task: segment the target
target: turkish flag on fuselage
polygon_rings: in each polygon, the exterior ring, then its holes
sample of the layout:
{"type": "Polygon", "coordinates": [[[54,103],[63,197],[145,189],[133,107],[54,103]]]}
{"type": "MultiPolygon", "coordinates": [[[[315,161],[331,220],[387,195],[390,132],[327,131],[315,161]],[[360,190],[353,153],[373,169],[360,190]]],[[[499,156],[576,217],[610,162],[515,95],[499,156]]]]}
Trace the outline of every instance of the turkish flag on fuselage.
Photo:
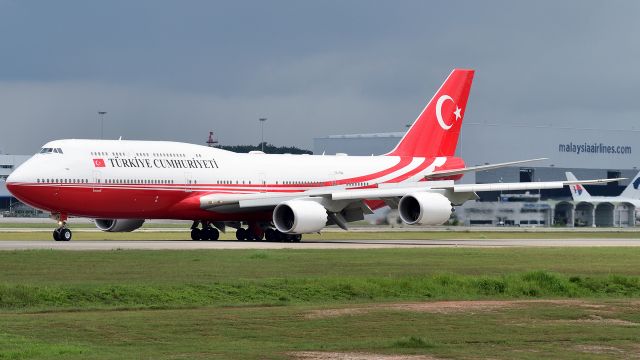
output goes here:
{"type": "Polygon", "coordinates": [[[93,159],[94,167],[105,167],[106,165],[103,159],[93,159]]]}

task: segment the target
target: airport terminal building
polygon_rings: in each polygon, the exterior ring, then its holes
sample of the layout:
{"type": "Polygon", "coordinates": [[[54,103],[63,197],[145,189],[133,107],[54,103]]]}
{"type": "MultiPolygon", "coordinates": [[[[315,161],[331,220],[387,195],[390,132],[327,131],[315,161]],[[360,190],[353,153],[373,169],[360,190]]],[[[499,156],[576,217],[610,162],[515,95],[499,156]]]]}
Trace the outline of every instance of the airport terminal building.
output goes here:
{"type": "Polygon", "coordinates": [[[25,206],[13,198],[6,188],[5,181],[11,172],[21,164],[29,159],[31,155],[14,155],[0,154],[0,216],[7,212],[14,212],[14,210],[21,212],[27,211],[31,213],[34,212],[31,208],[25,206]]]}
{"type": "MultiPolygon", "coordinates": [[[[537,158],[548,158],[548,160],[465,175],[461,182],[470,183],[553,181],[566,179],[565,172],[570,171],[579,179],[612,178],[624,177],[629,179],[604,185],[585,186],[590,194],[596,196],[618,196],[640,169],[640,149],[633,148],[640,135],[640,129],[606,129],[548,126],[511,125],[464,122],[456,154],[465,160],[466,165],[470,166],[537,158]]],[[[484,204],[469,202],[457,212],[464,223],[470,225],[537,225],[548,226],[565,224],[569,226],[633,226],[635,222],[635,208],[630,204],[615,205],[606,203],[596,204],[572,201],[569,188],[535,191],[539,201],[534,202],[528,197],[526,201],[516,200],[521,205],[505,204],[516,198],[499,193],[481,193],[481,200],[484,204]]],[[[377,155],[390,151],[403,136],[403,132],[371,134],[335,135],[314,138],[314,154],[345,153],[349,155],[377,155]]]]}

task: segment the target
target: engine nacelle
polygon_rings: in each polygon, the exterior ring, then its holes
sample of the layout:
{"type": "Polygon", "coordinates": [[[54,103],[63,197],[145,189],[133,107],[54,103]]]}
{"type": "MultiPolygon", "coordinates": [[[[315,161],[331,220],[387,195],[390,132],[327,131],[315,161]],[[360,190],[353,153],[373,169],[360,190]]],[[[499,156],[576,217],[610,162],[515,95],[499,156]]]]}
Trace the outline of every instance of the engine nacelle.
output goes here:
{"type": "Polygon", "coordinates": [[[325,227],[328,219],[327,210],[320,204],[314,201],[296,200],[291,200],[280,203],[276,206],[273,213],[273,222],[275,226],[280,232],[292,234],[298,234],[318,232],[325,227]]]}
{"type": "Polygon", "coordinates": [[[444,223],[450,218],[452,211],[452,205],[448,198],[441,194],[428,192],[416,192],[418,193],[408,194],[401,198],[398,207],[400,217],[403,222],[409,225],[440,225],[444,223]]]}
{"type": "Polygon", "coordinates": [[[110,232],[130,232],[135,230],[141,227],[145,221],[144,219],[95,219],[95,223],[97,228],[103,231],[110,232]]]}

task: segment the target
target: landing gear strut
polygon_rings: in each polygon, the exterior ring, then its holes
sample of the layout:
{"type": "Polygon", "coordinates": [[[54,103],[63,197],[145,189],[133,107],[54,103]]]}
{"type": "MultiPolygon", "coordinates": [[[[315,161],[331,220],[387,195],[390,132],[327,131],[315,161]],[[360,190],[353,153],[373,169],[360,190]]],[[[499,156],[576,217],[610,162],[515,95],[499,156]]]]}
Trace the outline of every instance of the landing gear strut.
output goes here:
{"type": "Polygon", "coordinates": [[[66,222],[67,218],[66,214],[60,214],[56,216],[58,221],[59,227],[53,231],[53,237],[55,241],[70,241],[72,238],[72,231],[67,228],[67,224],[66,222]]]}
{"type": "Polygon", "coordinates": [[[200,240],[207,241],[205,240],[215,241],[219,239],[219,231],[214,227],[207,221],[195,221],[191,227],[191,236],[192,240],[196,241],[200,240]],[[202,229],[198,228],[200,222],[202,225],[202,229]]]}

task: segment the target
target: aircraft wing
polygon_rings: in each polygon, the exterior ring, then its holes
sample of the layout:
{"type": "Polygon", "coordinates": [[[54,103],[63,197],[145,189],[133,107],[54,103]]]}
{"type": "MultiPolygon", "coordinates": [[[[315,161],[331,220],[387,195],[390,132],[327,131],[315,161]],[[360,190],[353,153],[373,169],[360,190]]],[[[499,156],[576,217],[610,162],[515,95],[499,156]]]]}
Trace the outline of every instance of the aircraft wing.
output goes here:
{"type": "Polygon", "coordinates": [[[390,200],[399,198],[408,194],[424,191],[442,193],[455,205],[461,204],[468,200],[477,198],[476,192],[495,191],[506,191],[548,189],[561,188],[565,186],[579,184],[601,184],[627,179],[625,178],[616,178],[614,179],[603,179],[589,180],[511,183],[463,184],[455,184],[452,180],[408,183],[379,184],[379,187],[362,189],[349,189],[339,186],[285,195],[269,193],[235,194],[211,194],[200,196],[200,202],[201,208],[214,211],[234,210],[264,208],[272,208],[284,201],[296,199],[312,199],[321,200],[326,204],[339,202],[343,205],[358,201],[373,200],[390,200]]]}
{"type": "Polygon", "coordinates": [[[458,169],[435,171],[425,176],[425,179],[434,179],[463,174],[470,172],[476,172],[490,170],[525,163],[546,160],[549,158],[537,158],[535,159],[531,159],[509,162],[493,164],[484,165],[471,167],[467,167],[458,169]]]}

